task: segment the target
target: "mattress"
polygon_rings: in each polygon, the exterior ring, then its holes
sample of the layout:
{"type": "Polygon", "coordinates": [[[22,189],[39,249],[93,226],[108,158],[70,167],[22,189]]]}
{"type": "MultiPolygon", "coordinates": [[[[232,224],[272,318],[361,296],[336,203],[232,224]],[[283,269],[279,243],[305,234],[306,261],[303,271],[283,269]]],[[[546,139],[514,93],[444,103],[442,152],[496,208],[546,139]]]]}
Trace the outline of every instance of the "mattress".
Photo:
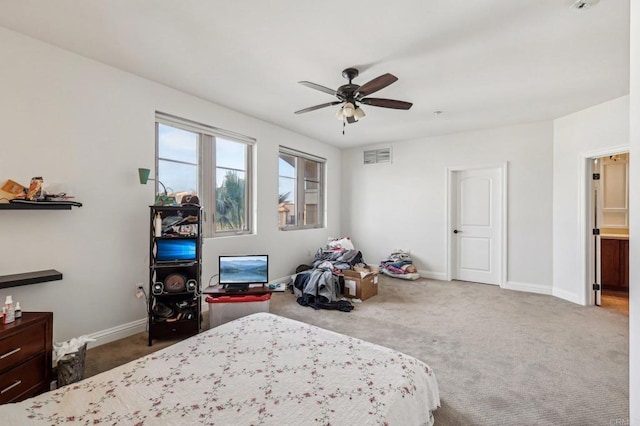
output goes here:
{"type": "Polygon", "coordinates": [[[377,424],[400,425],[426,425],[432,422],[431,412],[440,405],[438,386],[433,370],[423,362],[394,350],[293,320],[266,313],[256,313],[219,326],[137,360],[84,380],[18,403],[0,406],[1,425],[106,424],[141,425],[145,424],[192,425],[370,425],[377,424]]]}

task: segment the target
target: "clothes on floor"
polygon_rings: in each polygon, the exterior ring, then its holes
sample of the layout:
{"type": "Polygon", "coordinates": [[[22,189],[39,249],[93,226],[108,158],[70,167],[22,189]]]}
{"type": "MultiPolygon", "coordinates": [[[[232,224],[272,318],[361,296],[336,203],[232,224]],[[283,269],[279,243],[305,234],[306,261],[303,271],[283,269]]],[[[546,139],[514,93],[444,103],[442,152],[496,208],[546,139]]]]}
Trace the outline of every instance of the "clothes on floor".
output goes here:
{"type": "Polygon", "coordinates": [[[395,250],[384,260],[382,260],[380,264],[381,272],[388,276],[406,279],[415,279],[419,278],[419,275],[410,255],[409,252],[401,250],[395,250]]]}

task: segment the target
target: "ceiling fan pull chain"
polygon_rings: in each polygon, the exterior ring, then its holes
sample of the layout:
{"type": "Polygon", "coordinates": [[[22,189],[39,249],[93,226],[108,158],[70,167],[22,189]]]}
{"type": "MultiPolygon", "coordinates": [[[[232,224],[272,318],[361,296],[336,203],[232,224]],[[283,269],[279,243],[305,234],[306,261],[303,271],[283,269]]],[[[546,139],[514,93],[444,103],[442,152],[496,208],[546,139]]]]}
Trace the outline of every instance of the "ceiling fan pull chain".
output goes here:
{"type": "Polygon", "coordinates": [[[343,129],[342,134],[344,135],[345,133],[346,121],[343,117],[343,129]]]}

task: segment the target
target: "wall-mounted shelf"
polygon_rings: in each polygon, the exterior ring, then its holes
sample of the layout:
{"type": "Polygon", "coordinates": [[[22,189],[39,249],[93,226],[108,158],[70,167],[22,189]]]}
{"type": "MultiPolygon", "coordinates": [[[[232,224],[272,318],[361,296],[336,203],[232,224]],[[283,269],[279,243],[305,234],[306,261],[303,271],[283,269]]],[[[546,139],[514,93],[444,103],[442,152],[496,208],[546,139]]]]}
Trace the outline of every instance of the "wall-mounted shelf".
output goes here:
{"type": "Polygon", "coordinates": [[[68,204],[40,203],[36,204],[10,203],[0,203],[0,210],[71,210],[72,205],[68,204]]]}
{"type": "Polygon", "coordinates": [[[25,273],[6,275],[0,276],[0,289],[5,288],[20,286],[51,281],[62,280],[62,273],[56,270],[51,269],[49,270],[37,271],[25,273]]]}

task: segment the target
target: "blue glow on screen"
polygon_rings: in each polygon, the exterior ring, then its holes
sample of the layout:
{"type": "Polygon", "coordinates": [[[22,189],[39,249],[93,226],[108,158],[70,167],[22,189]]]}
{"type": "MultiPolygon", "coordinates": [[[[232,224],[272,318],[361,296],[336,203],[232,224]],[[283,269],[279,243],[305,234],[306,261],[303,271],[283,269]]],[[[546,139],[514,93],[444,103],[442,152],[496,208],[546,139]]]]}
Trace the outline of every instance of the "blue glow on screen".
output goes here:
{"type": "Polygon", "coordinates": [[[219,280],[220,284],[228,284],[245,283],[249,284],[256,283],[268,283],[268,255],[249,255],[245,256],[219,256],[219,280]]]}
{"type": "Polygon", "coordinates": [[[157,240],[157,246],[156,261],[175,261],[196,260],[196,240],[157,240]]]}

